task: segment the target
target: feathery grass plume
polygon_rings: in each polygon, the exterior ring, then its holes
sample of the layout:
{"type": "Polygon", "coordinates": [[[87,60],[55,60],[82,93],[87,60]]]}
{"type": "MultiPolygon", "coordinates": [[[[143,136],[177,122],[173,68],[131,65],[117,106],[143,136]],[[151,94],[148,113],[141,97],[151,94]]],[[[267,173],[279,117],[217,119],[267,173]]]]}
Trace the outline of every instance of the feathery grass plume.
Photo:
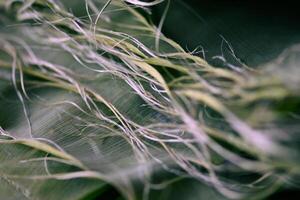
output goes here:
{"type": "Polygon", "coordinates": [[[0,169],[0,199],[93,199],[98,198],[123,199],[192,199],[199,198],[222,199],[265,198],[284,186],[298,186],[297,179],[300,173],[299,152],[299,108],[300,102],[298,61],[300,52],[297,46],[286,51],[274,62],[254,70],[245,67],[237,68],[222,68],[212,66],[202,59],[187,52],[176,43],[160,33],[161,25],[157,28],[147,21],[135,8],[154,5],[163,1],[115,0],[104,1],[90,0],[81,1],[53,0],[0,0],[0,127],[0,169]],[[71,7],[81,9],[71,11],[71,7]],[[167,194],[173,187],[173,193],[167,194]]]}

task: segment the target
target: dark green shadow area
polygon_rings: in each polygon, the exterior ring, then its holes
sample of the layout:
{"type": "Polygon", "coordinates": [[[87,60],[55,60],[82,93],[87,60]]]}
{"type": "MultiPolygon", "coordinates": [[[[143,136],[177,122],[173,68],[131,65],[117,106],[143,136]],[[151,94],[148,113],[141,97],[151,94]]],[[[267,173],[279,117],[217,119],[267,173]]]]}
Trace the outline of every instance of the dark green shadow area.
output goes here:
{"type": "MultiPolygon", "coordinates": [[[[256,1],[212,0],[191,0],[187,1],[179,0],[171,0],[171,4],[162,32],[169,37],[173,39],[190,51],[199,46],[204,48],[207,60],[212,61],[212,56],[221,55],[221,48],[222,40],[225,39],[233,48],[237,57],[246,64],[252,67],[265,63],[275,58],[286,48],[292,45],[300,42],[300,26],[298,22],[299,19],[297,10],[296,1],[288,2],[289,1],[281,2],[256,1]]],[[[162,4],[153,8],[154,18],[154,22],[158,24],[166,4],[162,4]]],[[[229,51],[224,44],[223,52],[229,51]]],[[[233,62],[229,57],[228,61],[233,62]]]]}

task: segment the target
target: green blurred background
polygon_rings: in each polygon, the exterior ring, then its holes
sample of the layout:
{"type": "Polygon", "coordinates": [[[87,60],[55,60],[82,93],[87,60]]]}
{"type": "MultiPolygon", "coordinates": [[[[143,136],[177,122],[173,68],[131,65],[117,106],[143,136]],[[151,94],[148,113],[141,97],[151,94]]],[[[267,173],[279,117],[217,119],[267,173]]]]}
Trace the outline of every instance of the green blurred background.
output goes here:
{"type": "MultiPolygon", "coordinates": [[[[275,58],[286,48],[292,45],[300,42],[300,35],[299,14],[297,1],[274,1],[254,0],[250,1],[236,0],[171,0],[169,10],[162,31],[165,34],[178,42],[184,47],[190,51],[200,45],[205,50],[206,58],[211,61],[213,56],[222,54],[221,48],[222,40],[227,40],[234,50],[238,58],[247,65],[253,67],[267,62],[275,58]]],[[[155,23],[159,23],[162,14],[167,4],[163,3],[153,9],[153,17],[155,23]]],[[[223,51],[225,55],[228,50],[224,44],[223,51]]],[[[234,59],[230,60],[227,61],[234,62],[234,59]]]]}

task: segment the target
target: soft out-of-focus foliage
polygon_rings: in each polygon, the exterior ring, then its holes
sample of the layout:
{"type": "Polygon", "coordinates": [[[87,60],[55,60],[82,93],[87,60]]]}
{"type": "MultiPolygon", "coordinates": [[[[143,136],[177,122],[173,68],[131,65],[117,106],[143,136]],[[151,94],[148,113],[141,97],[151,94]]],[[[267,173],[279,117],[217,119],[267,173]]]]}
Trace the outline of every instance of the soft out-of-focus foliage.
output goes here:
{"type": "Polygon", "coordinates": [[[296,46],[288,50],[275,62],[255,70],[243,65],[237,66],[228,64],[228,68],[220,68],[209,65],[205,60],[184,51],[179,45],[165,37],[141,15],[136,11],[135,7],[148,6],[159,2],[145,3],[133,0],[91,1],[62,1],[42,0],[12,1],[0,0],[0,124],[1,128],[0,149],[0,199],[91,199],[95,198],[156,199],[186,199],[263,198],[271,194],[284,185],[295,184],[300,171],[299,158],[299,81],[297,63],[299,51],[296,46]],[[119,193],[110,198],[114,187],[119,193]],[[77,8],[82,13],[72,12],[72,8],[77,8]]]}
{"type": "MultiPolygon", "coordinates": [[[[177,42],[187,49],[192,50],[198,47],[198,55],[205,56],[205,59],[210,62],[215,62],[219,65],[221,64],[220,60],[214,59],[216,55],[223,55],[230,64],[236,63],[235,59],[230,59],[230,54],[226,41],[229,42],[238,58],[251,67],[255,67],[274,59],[286,48],[294,44],[300,43],[300,26],[298,26],[299,16],[297,10],[297,1],[289,1],[285,3],[273,1],[271,6],[269,1],[253,0],[245,0],[241,1],[231,0],[190,0],[186,1],[178,0],[172,0],[169,7],[162,31],[177,42]]],[[[160,20],[166,3],[161,3],[151,9],[153,14],[151,16],[157,24],[160,20]]]]}

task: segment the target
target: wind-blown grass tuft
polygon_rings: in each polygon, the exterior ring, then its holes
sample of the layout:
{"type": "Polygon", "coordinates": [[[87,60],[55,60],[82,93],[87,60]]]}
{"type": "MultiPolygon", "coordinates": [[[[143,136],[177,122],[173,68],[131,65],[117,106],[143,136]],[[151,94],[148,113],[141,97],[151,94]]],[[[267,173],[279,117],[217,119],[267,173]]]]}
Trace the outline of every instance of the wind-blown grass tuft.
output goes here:
{"type": "Polygon", "coordinates": [[[84,15],[71,12],[68,1],[39,0],[21,1],[0,1],[0,92],[1,96],[0,111],[1,115],[0,122],[0,181],[4,188],[0,190],[0,197],[5,198],[9,190],[14,192],[10,199],[89,199],[92,193],[101,196],[109,185],[116,188],[126,199],[155,199],[155,193],[177,182],[192,179],[203,182],[218,191],[223,196],[218,198],[240,199],[247,198],[262,199],[277,191],[280,187],[293,185],[298,186],[297,179],[300,173],[299,156],[299,110],[300,96],[299,90],[300,77],[296,66],[300,51],[298,47],[293,47],[282,54],[276,61],[254,70],[245,66],[224,68],[212,66],[204,60],[186,51],[175,42],[165,37],[161,32],[162,20],[158,29],[133,8],[151,6],[163,1],[159,0],[148,2],[133,0],[91,1],[73,1],[85,9],[84,15]]]}

